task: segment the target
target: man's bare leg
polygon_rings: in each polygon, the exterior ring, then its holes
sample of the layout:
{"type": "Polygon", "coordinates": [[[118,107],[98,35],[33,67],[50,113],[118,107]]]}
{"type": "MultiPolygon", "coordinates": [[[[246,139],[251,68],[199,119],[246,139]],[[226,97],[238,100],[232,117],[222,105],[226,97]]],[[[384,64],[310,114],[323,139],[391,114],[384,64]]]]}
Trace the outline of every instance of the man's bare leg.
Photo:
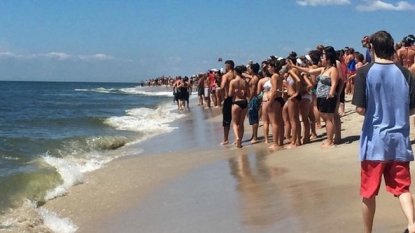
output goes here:
{"type": "Polygon", "coordinates": [[[408,222],[408,231],[409,233],[413,233],[415,232],[414,217],[414,208],[413,199],[411,193],[407,192],[408,193],[404,193],[399,196],[399,199],[401,206],[402,209],[408,222]]]}
{"type": "Polygon", "coordinates": [[[373,198],[363,198],[362,203],[362,210],[364,225],[364,232],[367,233],[372,233],[372,230],[374,218],[376,207],[376,197],[371,197],[373,198]]]}
{"type": "Polygon", "coordinates": [[[251,141],[251,143],[257,143],[258,126],[258,125],[257,123],[255,124],[253,124],[252,127],[253,135],[251,141]]]}
{"type": "Polygon", "coordinates": [[[230,128],[230,126],[223,126],[224,132],[224,139],[222,143],[222,145],[230,144],[229,143],[229,139],[228,139],[230,128]]]}

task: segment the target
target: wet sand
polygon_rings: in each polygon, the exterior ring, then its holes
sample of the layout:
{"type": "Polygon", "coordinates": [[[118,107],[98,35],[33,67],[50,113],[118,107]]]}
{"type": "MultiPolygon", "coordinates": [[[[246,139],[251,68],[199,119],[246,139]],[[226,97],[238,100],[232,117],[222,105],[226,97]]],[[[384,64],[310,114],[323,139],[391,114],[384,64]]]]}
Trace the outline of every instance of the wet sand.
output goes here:
{"type": "MultiPolygon", "coordinates": [[[[362,232],[359,191],[360,175],[360,164],[358,160],[358,139],[363,118],[350,111],[352,108],[348,102],[349,114],[342,118],[344,143],[330,149],[319,149],[322,138],[313,143],[289,150],[270,151],[267,144],[261,143],[253,145],[246,143],[243,149],[237,149],[234,145],[219,146],[222,136],[220,109],[201,109],[196,106],[192,108],[190,116],[180,120],[176,123],[179,128],[171,134],[161,135],[137,146],[144,147],[144,153],[137,156],[124,157],[110,163],[104,168],[85,175],[86,183],[73,188],[68,195],[48,202],[45,207],[56,212],[62,217],[70,217],[79,228],[78,232],[247,232],[362,232]]],[[[374,232],[403,232],[406,224],[396,198],[386,192],[383,185],[378,200],[374,232]]],[[[246,123],[245,140],[250,137],[249,127],[246,123]]],[[[318,134],[325,133],[323,128],[318,134]]],[[[234,138],[231,131],[230,140],[234,138]]],[[[258,135],[262,135],[261,127],[258,135]]]]}

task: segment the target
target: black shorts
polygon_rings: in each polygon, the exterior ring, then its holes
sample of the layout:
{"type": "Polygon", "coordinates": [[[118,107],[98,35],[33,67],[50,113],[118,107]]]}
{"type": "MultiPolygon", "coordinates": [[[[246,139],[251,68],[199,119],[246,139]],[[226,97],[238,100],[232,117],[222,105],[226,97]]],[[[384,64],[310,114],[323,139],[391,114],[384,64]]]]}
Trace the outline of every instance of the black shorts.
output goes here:
{"type": "Polygon", "coordinates": [[[204,88],[202,87],[198,87],[198,96],[204,96],[204,88]]]}
{"type": "Polygon", "coordinates": [[[317,107],[319,111],[319,112],[324,113],[334,113],[337,103],[337,96],[335,96],[335,97],[327,99],[328,98],[317,98],[317,107]]]}
{"type": "Polygon", "coordinates": [[[224,100],[222,111],[223,115],[223,126],[230,126],[232,118],[232,97],[229,97],[224,100]]]}

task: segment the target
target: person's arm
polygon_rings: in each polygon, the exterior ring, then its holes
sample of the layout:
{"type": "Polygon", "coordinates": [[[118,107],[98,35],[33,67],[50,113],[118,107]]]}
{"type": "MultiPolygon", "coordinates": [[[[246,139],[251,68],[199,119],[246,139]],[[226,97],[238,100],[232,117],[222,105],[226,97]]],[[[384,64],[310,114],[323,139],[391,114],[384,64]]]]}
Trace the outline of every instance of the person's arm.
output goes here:
{"type": "Polygon", "coordinates": [[[352,74],[354,75],[349,76],[348,80],[353,79],[355,78],[357,74],[352,74]]]}
{"type": "Polygon", "coordinates": [[[299,66],[295,66],[295,68],[301,72],[302,72],[312,75],[320,75],[324,69],[323,67],[315,68],[314,69],[301,67],[299,66]]]}
{"type": "Polygon", "coordinates": [[[294,94],[289,98],[292,99],[296,97],[300,94],[301,88],[301,80],[299,76],[297,74],[293,69],[290,69],[288,72],[290,75],[295,81],[295,94],[294,94]]]}
{"type": "Polygon", "coordinates": [[[339,81],[339,75],[336,67],[334,70],[333,68],[330,74],[331,84],[331,86],[330,91],[327,97],[328,98],[333,98],[335,96],[337,85],[339,81]]]}
{"type": "Polygon", "coordinates": [[[246,90],[245,97],[247,98],[248,102],[249,102],[252,97],[251,98],[250,86],[249,88],[249,84],[246,80],[246,83],[245,90],[246,88],[245,92],[246,90]]]}
{"type": "Polygon", "coordinates": [[[365,69],[362,68],[357,70],[357,74],[355,80],[354,94],[353,95],[352,104],[356,106],[356,112],[360,115],[365,115],[365,111],[367,106],[366,99],[366,75],[364,71],[365,69]]]}
{"type": "Polygon", "coordinates": [[[225,89],[227,80],[227,74],[225,74],[222,78],[220,87],[221,89],[225,89]]]}
{"type": "Polygon", "coordinates": [[[412,76],[415,77],[415,63],[409,68],[409,72],[410,71],[412,76]]]}
{"type": "Polygon", "coordinates": [[[232,97],[233,96],[234,88],[233,86],[234,80],[232,80],[229,85],[229,89],[228,94],[227,92],[228,97],[232,97]]]}
{"type": "Polygon", "coordinates": [[[306,84],[307,85],[306,90],[309,91],[313,88],[313,84],[306,74],[304,73],[302,76],[303,79],[306,84]]]}
{"type": "MultiPolygon", "coordinates": [[[[263,84],[261,83],[264,82],[260,80],[258,81],[257,90],[257,94],[259,95],[261,93],[263,84]]],[[[261,79],[264,80],[266,79],[261,79]]]]}

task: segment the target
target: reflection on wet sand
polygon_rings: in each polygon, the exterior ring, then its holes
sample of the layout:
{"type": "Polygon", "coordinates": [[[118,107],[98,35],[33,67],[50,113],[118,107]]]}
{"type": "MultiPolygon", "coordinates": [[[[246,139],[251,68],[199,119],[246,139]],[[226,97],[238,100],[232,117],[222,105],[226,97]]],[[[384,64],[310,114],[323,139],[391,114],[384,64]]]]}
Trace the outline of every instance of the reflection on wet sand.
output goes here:
{"type": "Polygon", "coordinates": [[[323,177],[317,171],[313,177],[314,170],[310,172],[310,177],[297,177],[298,171],[294,168],[289,171],[283,167],[270,166],[266,161],[270,159],[275,160],[275,157],[258,149],[255,155],[241,154],[228,160],[232,175],[236,181],[236,190],[238,194],[238,206],[242,219],[242,224],[250,228],[258,228],[263,230],[281,232],[323,232],[327,230],[334,230],[341,224],[356,220],[351,220],[349,215],[345,214],[352,207],[344,203],[337,203],[342,196],[347,196],[352,194],[354,190],[348,185],[334,185],[330,177],[323,177]]]}
{"type": "Polygon", "coordinates": [[[239,205],[241,212],[243,224],[254,227],[264,228],[268,228],[277,224],[281,221],[292,221],[290,212],[290,208],[282,191],[275,182],[277,176],[285,172],[285,168],[276,168],[272,169],[265,164],[265,161],[267,154],[259,151],[253,158],[254,162],[250,160],[250,156],[243,154],[239,155],[236,157],[229,159],[229,163],[232,176],[237,180],[236,189],[240,195],[239,198],[239,205]]]}

